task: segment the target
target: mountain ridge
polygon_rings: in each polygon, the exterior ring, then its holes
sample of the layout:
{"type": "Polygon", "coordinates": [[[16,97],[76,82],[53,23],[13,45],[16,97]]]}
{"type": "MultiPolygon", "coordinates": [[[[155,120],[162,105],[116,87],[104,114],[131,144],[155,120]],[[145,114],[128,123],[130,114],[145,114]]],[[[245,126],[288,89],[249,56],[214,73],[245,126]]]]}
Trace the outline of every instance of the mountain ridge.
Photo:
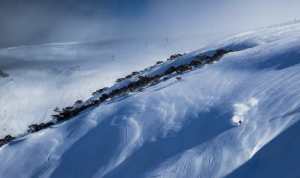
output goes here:
{"type": "MultiPolygon", "coordinates": [[[[234,51],[222,56],[221,60],[211,65],[205,65],[189,72],[184,72],[165,81],[130,94],[130,97],[124,96],[117,98],[117,103],[113,100],[81,113],[69,121],[15,140],[0,148],[0,161],[5,163],[0,169],[0,175],[4,177],[65,177],[80,178],[85,177],[126,178],[139,177],[143,178],[158,177],[170,177],[174,178],[189,177],[208,177],[219,178],[228,176],[235,173],[239,168],[261,154],[266,155],[264,149],[278,150],[278,143],[271,147],[267,146],[299,123],[300,78],[299,74],[300,66],[300,55],[299,51],[300,43],[300,24],[289,24],[284,26],[272,27],[235,36],[220,43],[213,44],[209,47],[181,56],[175,60],[170,60],[148,70],[144,70],[143,74],[152,77],[165,72],[173,66],[172,72],[181,70],[180,65],[190,64],[198,54],[214,55],[214,49],[222,49],[226,51],[234,51]]],[[[277,167],[275,163],[284,157],[284,152],[280,158],[268,151],[273,160],[267,169],[267,175],[272,175],[272,168],[277,168],[278,175],[287,175],[292,178],[297,175],[289,173],[288,169],[277,167]]],[[[127,79],[121,79],[110,89],[119,89],[140,78],[132,76],[127,79]]],[[[251,175],[255,170],[250,166],[237,175],[251,175]]],[[[115,91],[106,89],[95,93],[88,101],[102,97],[103,91],[115,91]]],[[[260,165],[270,164],[267,159],[261,159],[260,165]]],[[[296,164],[288,161],[284,164],[296,164]]],[[[264,177],[261,173],[258,177],[264,177]]]]}

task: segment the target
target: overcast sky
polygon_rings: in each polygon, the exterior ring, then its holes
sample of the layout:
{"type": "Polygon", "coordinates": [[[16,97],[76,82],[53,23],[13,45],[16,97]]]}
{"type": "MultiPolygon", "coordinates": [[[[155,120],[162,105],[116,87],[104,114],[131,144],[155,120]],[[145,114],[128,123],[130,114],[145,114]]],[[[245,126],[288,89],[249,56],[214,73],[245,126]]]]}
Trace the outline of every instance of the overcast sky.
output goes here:
{"type": "Polygon", "coordinates": [[[195,35],[201,38],[218,35],[226,35],[264,26],[300,19],[300,0],[0,0],[0,47],[16,46],[30,44],[38,44],[52,42],[85,41],[132,37],[143,38],[150,38],[155,37],[160,38],[195,35]]]}

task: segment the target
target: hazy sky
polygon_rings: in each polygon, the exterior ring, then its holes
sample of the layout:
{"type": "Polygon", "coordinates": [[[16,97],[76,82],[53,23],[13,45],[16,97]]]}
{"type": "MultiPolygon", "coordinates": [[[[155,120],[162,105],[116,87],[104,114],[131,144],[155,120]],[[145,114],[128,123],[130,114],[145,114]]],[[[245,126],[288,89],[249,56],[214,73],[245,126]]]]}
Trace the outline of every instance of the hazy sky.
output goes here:
{"type": "Polygon", "coordinates": [[[202,38],[206,38],[209,36],[222,35],[240,32],[246,30],[293,20],[300,19],[300,0],[0,0],[0,47],[14,46],[30,44],[37,44],[51,42],[99,40],[112,38],[141,37],[154,37],[161,38],[183,36],[196,36],[202,38]]]}

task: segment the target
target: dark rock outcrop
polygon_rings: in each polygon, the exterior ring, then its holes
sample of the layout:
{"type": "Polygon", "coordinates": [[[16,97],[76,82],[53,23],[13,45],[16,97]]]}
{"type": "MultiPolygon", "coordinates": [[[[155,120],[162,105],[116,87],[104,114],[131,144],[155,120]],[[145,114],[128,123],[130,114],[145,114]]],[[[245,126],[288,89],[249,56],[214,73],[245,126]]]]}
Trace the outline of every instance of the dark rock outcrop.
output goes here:
{"type": "MultiPolygon", "coordinates": [[[[213,63],[219,60],[227,53],[232,52],[222,49],[220,49],[215,51],[215,52],[212,56],[202,55],[195,56],[193,60],[189,64],[185,63],[180,65],[172,65],[163,72],[154,76],[150,76],[140,75],[139,76],[140,72],[134,72],[127,76],[123,78],[117,79],[117,82],[120,82],[138,75],[135,79],[127,84],[128,85],[123,87],[114,89],[108,92],[108,88],[103,88],[93,93],[94,96],[100,96],[86,102],[79,100],[77,101],[71,106],[66,107],[62,109],[56,108],[54,110],[55,114],[51,116],[54,118],[50,121],[45,123],[35,124],[30,125],[26,133],[33,133],[48,128],[53,125],[61,123],[71,119],[78,115],[82,112],[89,108],[97,106],[106,101],[118,97],[128,94],[130,92],[135,92],[142,91],[144,88],[155,85],[161,82],[169,79],[175,76],[177,80],[183,80],[179,75],[186,72],[193,70],[195,68],[201,67],[207,64],[213,63]]],[[[6,144],[15,139],[16,138],[9,135],[4,138],[0,140],[0,147],[5,144],[6,144]]],[[[168,60],[177,60],[182,58],[183,54],[176,54],[171,56],[168,60]]],[[[163,64],[160,61],[155,64],[163,64]]],[[[150,69],[154,67],[151,65],[150,69]]]]}
{"type": "Polygon", "coordinates": [[[9,75],[1,70],[0,71],[0,77],[6,78],[4,77],[9,77],[9,75]]]}
{"type": "Polygon", "coordinates": [[[3,139],[0,139],[0,147],[6,144],[15,139],[16,138],[10,135],[5,136],[3,139]]]}

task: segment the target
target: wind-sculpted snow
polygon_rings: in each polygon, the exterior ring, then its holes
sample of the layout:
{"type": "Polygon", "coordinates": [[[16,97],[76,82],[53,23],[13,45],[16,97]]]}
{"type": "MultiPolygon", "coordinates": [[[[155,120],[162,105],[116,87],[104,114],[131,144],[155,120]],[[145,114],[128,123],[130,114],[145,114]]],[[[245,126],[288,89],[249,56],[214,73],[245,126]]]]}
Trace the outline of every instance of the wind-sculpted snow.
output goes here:
{"type": "Polygon", "coordinates": [[[173,53],[174,49],[166,44],[155,41],[146,43],[144,40],[112,40],[112,41],[81,43],[63,43],[16,47],[0,49],[0,135],[0,139],[7,134],[15,135],[25,132],[29,124],[47,121],[51,119],[52,112],[55,107],[63,107],[71,104],[75,101],[80,99],[84,100],[90,97],[92,92],[102,87],[111,86],[117,78],[121,77],[128,73],[145,67],[153,63],[157,60],[168,56],[173,53]]]}
{"type": "MultiPolygon", "coordinates": [[[[158,177],[164,178],[201,177],[215,178],[238,175],[246,175],[254,169],[251,165],[251,160],[257,156],[262,157],[262,164],[269,163],[267,171],[272,171],[272,163],[265,158],[263,154],[269,153],[268,158],[280,153],[263,150],[282,148],[272,141],[282,137],[282,132],[295,136],[288,133],[293,124],[297,124],[300,117],[300,75],[299,54],[300,39],[295,37],[300,28],[298,24],[290,24],[291,31],[288,27],[274,27],[246,35],[217,45],[217,49],[223,47],[234,51],[227,54],[219,61],[180,75],[180,80],[172,77],[157,84],[103,103],[96,107],[87,109],[71,120],[16,140],[0,148],[0,177],[58,177],[86,178],[91,177],[119,178],[158,177]],[[249,40],[261,35],[264,37],[265,42],[248,45],[249,40]],[[231,46],[244,46],[237,50],[231,46]]],[[[168,62],[145,71],[143,74],[153,75],[165,71],[165,66],[170,66],[172,62],[168,62]]],[[[192,57],[205,50],[201,50],[188,54],[177,61],[189,61],[192,57]]],[[[129,80],[125,80],[111,88],[117,88],[126,84],[129,80]]],[[[269,173],[255,174],[255,178],[273,174],[269,173]]],[[[280,170],[276,167],[280,175],[284,175],[288,168],[280,170]]],[[[285,157],[275,157],[275,162],[285,157]]],[[[286,161],[286,164],[295,163],[286,161]]],[[[288,174],[291,178],[296,176],[288,174]]]]}
{"type": "Polygon", "coordinates": [[[298,137],[299,133],[299,128],[300,124],[299,122],[294,125],[288,130],[273,140],[260,150],[253,158],[229,175],[226,177],[231,178],[237,178],[241,177],[245,178],[260,177],[270,177],[274,178],[291,177],[300,177],[300,172],[298,168],[299,162],[299,150],[300,146],[298,137]]]}

